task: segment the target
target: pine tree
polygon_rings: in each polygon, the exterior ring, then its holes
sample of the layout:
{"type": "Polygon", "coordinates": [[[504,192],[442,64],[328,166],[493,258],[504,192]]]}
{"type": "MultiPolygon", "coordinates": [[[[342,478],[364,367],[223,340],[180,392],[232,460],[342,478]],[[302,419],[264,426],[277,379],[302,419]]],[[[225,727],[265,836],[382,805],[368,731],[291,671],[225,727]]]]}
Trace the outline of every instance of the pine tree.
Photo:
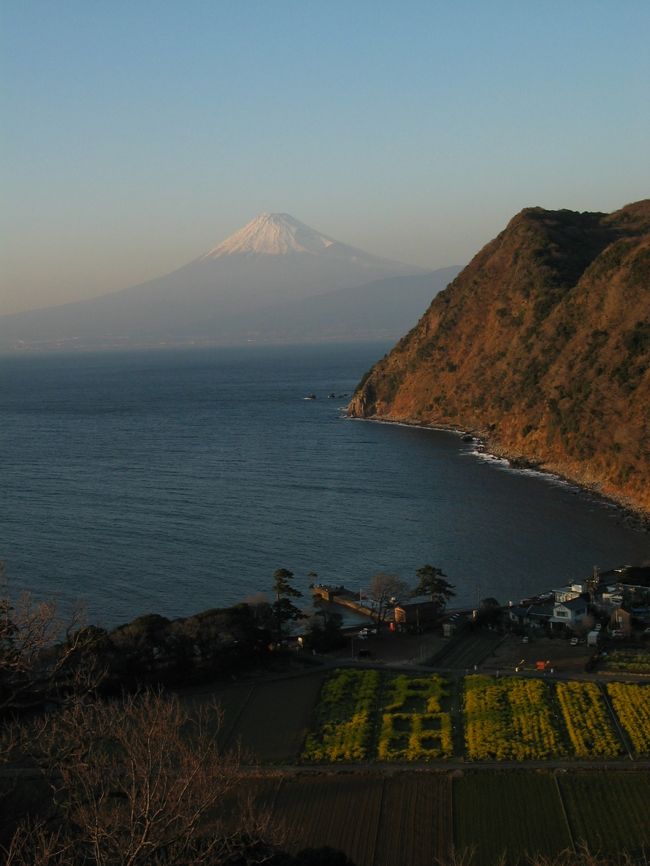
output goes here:
{"type": "Polygon", "coordinates": [[[287,623],[303,618],[303,614],[297,606],[291,602],[290,598],[295,598],[302,597],[302,593],[296,589],[290,582],[294,578],[294,573],[284,568],[278,568],[273,575],[274,583],[273,587],[276,596],[276,600],[272,606],[277,626],[278,636],[281,637],[283,632],[283,626],[287,623]]]}
{"type": "Polygon", "coordinates": [[[448,600],[452,597],[456,595],[454,586],[446,580],[446,576],[442,570],[427,563],[416,571],[416,575],[419,581],[412,594],[414,596],[430,595],[432,602],[436,605],[438,612],[443,611],[448,600]]]}

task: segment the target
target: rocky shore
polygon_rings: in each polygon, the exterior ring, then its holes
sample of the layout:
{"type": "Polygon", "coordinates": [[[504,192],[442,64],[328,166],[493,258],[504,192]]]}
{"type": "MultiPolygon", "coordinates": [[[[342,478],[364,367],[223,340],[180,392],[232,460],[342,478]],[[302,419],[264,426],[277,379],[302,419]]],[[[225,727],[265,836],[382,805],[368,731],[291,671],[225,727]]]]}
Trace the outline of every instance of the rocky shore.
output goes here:
{"type": "Polygon", "coordinates": [[[599,488],[598,482],[588,478],[569,475],[557,467],[550,465],[539,458],[514,453],[497,442],[487,429],[467,429],[453,425],[427,424],[417,420],[382,416],[373,416],[363,417],[348,414],[354,419],[375,423],[401,425],[456,434],[461,440],[471,441],[479,452],[494,459],[507,461],[510,467],[515,470],[532,472],[551,478],[559,479],[575,487],[577,494],[606,506],[616,509],[621,521],[639,531],[650,533],[650,513],[631,504],[625,497],[605,494],[599,488]]]}

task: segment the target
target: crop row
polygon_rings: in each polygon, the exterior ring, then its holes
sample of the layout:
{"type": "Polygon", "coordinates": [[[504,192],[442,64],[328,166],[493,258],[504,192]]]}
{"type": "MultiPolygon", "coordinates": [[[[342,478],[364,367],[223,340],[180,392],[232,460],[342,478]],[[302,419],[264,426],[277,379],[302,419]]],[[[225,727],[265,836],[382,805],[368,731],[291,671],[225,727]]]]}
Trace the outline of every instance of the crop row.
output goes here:
{"type": "Polygon", "coordinates": [[[472,760],[509,760],[544,759],[564,753],[562,740],[550,708],[547,683],[536,679],[505,678],[497,679],[474,674],[465,679],[465,736],[467,755],[472,760]]]}
{"type": "MultiPolygon", "coordinates": [[[[419,676],[350,668],[334,671],[324,684],[302,755],[304,761],[330,762],[370,760],[393,761],[430,761],[453,756],[453,722],[449,707],[449,686],[439,675],[419,676]]],[[[465,740],[465,756],[470,760],[546,760],[558,757],[595,758],[615,758],[624,751],[604,690],[594,682],[554,682],[532,678],[472,675],[465,678],[462,722],[465,740]]],[[[636,754],[650,754],[650,685],[627,685],[612,683],[607,687],[611,705],[636,754]]]]}
{"type": "Polygon", "coordinates": [[[646,650],[629,649],[625,650],[616,650],[609,654],[604,665],[605,670],[613,672],[644,674],[650,673],[650,653],[646,650]]]}
{"type": "Polygon", "coordinates": [[[371,723],[373,714],[376,709],[380,677],[379,671],[374,670],[339,669],[326,681],[321,693],[321,698],[317,711],[318,724],[316,732],[308,735],[302,757],[314,761],[349,761],[364,760],[367,756],[372,727],[371,723]]]}
{"type": "Polygon", "coordinates": [[[382,717],[382,723],[377,752],[379,760],[404,760],[423,761],[452,756],[453,751],[451,717],[447,713],[385,713],[382,717]]]}
{"type": "Polygon", "coordinates": [[[650,754],[650,686],[646,686],[618,683],[609,683],[606,688],[617,716],[632,744],[634,750],[638,755],[650,754]]]}
{"type": "MultiPolygon", "coordinates": [[[[614,758],[621,754],[623,750],[601,688],[594,682],[559,682],[554,685],[542,680],[511,678],[499,679],[483,676],[470,676],[465,679],[464,721],[467,758],[474,760],[503,760],[544,759],[569,755],[585,759],[599,757],[614,758]]],[[[637,755],[650,754],[650,686],[610,684],[608,690],[615,712],[637,755]]]]}
{"type": "Polygon", "coordinates": [[[459,774],[428,772],[386,774],[307,774],[276,779],[246,780],[254,799],[288,830],[288,847],[293,851],[326,845],[341,849],[359,866],[430,866],[435,862],[446,862],[451,849],[459,856],[455,862],[470,862],[475,866],[529,863],[528,857],[552,858],[560,852],[585,846],[604,855],[639,854],[650,846],[650,822],[646,821],[650,792],[650,774],[636,771],[569,771],[556,775],[542,771],[469,771],[459,774]]]}
{"type": "Polygon", "coordinates": [[[580,758],[601,757],[614,757],[622,751],[621,744],[613,729],[600,688],[594,682],[562,682],[557,684],[556,691],[563,715],[564,721],[575,755],[580,758]]]}
{"type": "Polygon", "coordinates": [[[306,742],[302,756],[304,760],[324,762],[364,760],[377,757],[381,760],[429,760],[450,756],[453,752],[451,715],[443,711],[442,703],[448,694],[445,681],[437,675],[424,677],[384,674],[371,670],[341,669],[333,673],[322,689],[321,698],[315,713],[316,723],[306,742]]]}

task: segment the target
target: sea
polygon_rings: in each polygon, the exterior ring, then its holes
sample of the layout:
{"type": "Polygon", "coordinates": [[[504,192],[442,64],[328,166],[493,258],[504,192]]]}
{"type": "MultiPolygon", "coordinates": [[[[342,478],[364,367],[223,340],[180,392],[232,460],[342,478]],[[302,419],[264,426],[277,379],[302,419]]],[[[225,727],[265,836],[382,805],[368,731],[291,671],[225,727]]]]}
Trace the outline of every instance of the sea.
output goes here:
{"type": "Polygon", "coordinates": [[[488,595],[506,603],[586,577],[595,565],[603,570],[650,559],[650,535],[628,523],[617,509],[554,477],[513,468],[486,455],[456,433],[347,419],[344,409],[359,378],[390,346],[375,344],[175,349],[10,355],[0,358],[0,551],[12,591],[30,590],[36,598],[55,598],[64,609],[81,602],[90,621],[107,628],[151,612],[173,618],[270,594],[273,573],[279,566],[291,570],[307,604],[309,583],[343,584],[355,591],[366,589],[373,574],[386,571],[414,584],[416,570],[428,562],[443,570],[457,590],[452,607],[470,606],[488,595]]]}

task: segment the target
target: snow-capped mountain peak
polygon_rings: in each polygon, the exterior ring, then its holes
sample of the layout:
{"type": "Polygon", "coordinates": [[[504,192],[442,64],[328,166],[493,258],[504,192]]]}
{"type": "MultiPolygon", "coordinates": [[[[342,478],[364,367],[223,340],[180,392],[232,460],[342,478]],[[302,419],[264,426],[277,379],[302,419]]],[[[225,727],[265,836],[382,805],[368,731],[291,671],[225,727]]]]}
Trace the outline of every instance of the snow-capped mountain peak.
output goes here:
{"type": "Polygon", "coordinates": [[[337,244],[333,239],[323,235],[286,213],[261,213],[241,229],[230,236],[204,255],[202,259],[213,259],[228,255],[239,254],[283,255],[289,253],[303,253],[318,254],[337,244]]]}
{"type": "MultiPolygon", "coordinates": [[[[163,335],[164,339],[193,339],[198,335],[220,343],[274,340],[282,330],[281,340],[300,341],[316,327],[330,328],[335,338],[358,331],[347,321],[359,292],[350,292],[378,281],[389,281],[376,289],[382,297],[389,298],[391,285],[398,296],[386,302],[395,337],[400,333],[395,312],[406,310],[401,283],[392,280],[424,275],[421,269],[375,256],[321,234],[286,213],[263,213],[204,255],[185,264],[177,270],[141,284],[86,301],[0,319],[0,345],[9,338],[12,346],[28,340],[95,339],[150,339],[163,335]],[[332,307],[313,305],[317,296],[333,294],[332,307]],[[290,306],[295,303],[299,308],[292,320],[290,306]],[[294,323],[279,328],[278,321],[294,323]]],[[[370,314],[369,309],[361,316],[364,323],[370,314]]],[[[368,297],[377,297],[374,288],[368,297]]],[[[410,317],[416,321],[417,310],[410,317]]]]}

